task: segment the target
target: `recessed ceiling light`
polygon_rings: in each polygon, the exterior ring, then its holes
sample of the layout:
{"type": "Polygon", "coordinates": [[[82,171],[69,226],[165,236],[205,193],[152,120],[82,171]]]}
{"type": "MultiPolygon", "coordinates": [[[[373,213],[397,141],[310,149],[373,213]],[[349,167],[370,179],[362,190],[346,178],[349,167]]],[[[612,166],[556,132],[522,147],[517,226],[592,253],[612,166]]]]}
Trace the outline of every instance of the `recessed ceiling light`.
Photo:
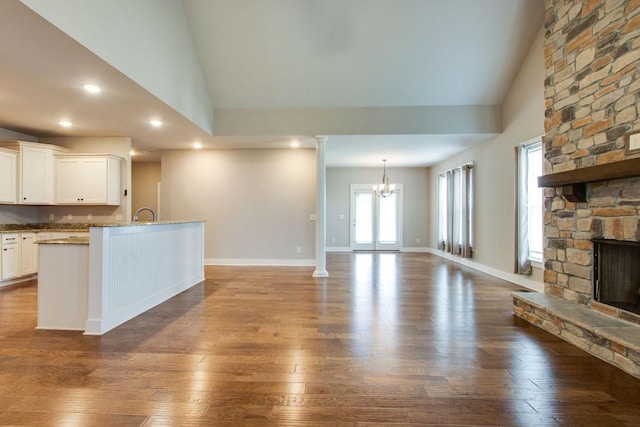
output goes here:
{"type": "Polygon", "coordinates": [[[203,147],[202,143],[198,142],[196,142],[193,144],[193,148],[197,149],[201,149],[203,147]]]}
{"type": "Polygon", "coordinates": [[[130,152],[131,157],[132,156],[135,156],[137,154],[135,150],[132,149],[130,152]]]}
{"type": "Polygon", "coordinates": [[[62,120],[60,122],[59,120],[59,125],[63,127],[68,128],[72,126],[72,123],[70,121],[62,120]]]}
{"type": "Polygon", "coordinates": [[[299,148],[300,144],[297,140],[295,140],[290,144],[291,148],[299,148]]]}
{"type": "Polygon", "coordinates": [[[150,119],[150,124],[154,127],[160,127],[162,125],[162,121],[157,119],[152,119],[151,121],[150,119]]]}
{"type": "Polygon", "coordinates": [[[101,92],[101,88],[99,86],[91,84],[85,84],[83,87],[87,92],[95,94],[101,92]]]}

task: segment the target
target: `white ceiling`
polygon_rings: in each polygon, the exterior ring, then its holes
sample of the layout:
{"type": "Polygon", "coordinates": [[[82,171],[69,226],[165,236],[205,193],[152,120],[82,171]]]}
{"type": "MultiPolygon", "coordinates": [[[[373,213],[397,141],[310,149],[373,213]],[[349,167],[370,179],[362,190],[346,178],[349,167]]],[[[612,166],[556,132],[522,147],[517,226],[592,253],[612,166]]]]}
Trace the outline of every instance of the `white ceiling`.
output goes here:
{"type": "MultiPolygon", "coordinates": [[[[182,4],[215,109],[246,108],[315,108],[471,105],[500,105],[544,17],[542,0],[283,0],[263,1],[235,0],[182,0],[182,4]]],[[[293,138],[310,148],[315,142],[310,135],[211,136],[17,0],[1,0],[0,11],[0,127],[36,136],[130,136],[140,150],[183,149],[197,139],[210,148],[257,148],[286,147],[293,138]],[[89,78],[98,79],[105,90],[98,98],[81,92],[80,83],[89,78]],[[148,118],[159,116],[168,124],[160,129],[149,129],[148,118]],[[72,130],[61,129],[56,122],[65,118],[73,120],[72,130]]],[[[423,166],[432,164],[493,136],[489,134],[444,134],[436,135],[328,135],[327,164],[331,166],[379,166],[381,158],[388,158],[391,166],[423,166]]]]}

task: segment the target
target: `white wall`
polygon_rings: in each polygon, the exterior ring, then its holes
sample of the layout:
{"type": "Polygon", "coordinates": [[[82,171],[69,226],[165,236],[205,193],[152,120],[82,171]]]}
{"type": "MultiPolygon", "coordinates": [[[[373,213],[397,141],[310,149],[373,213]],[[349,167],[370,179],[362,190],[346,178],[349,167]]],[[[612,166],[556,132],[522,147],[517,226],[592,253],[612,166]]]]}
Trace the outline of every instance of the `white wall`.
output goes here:
{"type": "Polygon", "coordinates": [[[49,0],[22,0],[22,2],[104,60],[210,134],[213,130],[213,108],[180,0],[112,0],[106,1],[60,0],[53,2],[49,0]]]}
{"type": "MultiPolygon", "coordinates": [[[[160,162],[132,162],[132,188],[131,192],[132,208],[133,213],[139,208],[144,207],[149,207],[158,213],[158,204],[157,189],[158,185],[161,181],[161,166],[160,162]]],[[[143,217],[148,218],[148,216],[143,217]]]]}
{"type": "MultiPolygon", "coordinates": [[[[327,168],[327,247],[346,248],[350,247],[350,184],[377,184],[381,181],[382,167],[378,168],[327,168]],[[340,219],[340,215],[344,215],[344,219],[340,219]]],[[[386,168],[390,183],[403,185],[403,246],[406,248],[427,246],[429,241],[429,211],[428,207],[429,199],[429,173],[428,168],[386,168]],[[415,239],[420,239],[419,244],[415,239]]]]}
{"type": "Polygon", "coordinates": [[[32,142],[38,142],[37,138],[33,136],[21,133],[6,129],[0,128],[0,140],[4,141],[7,140],[18,140],[32,142]]]}
{"type": "MultiPolygon", "coordinates": [[[[448,169],[470,161],[475,162],[475,249],[474,262],[505,272],[512,273],[514,264],[515,220],[515,188],[516,184],[514,147],[544,133],[544,83],[545,73],[543,51],[544,30],[542,29],[538,34],[510,89],[503,104],[504,131],[498,137],[451,158],[432,167],[430,175],[431,195],[431,221],[430,247],[437,248],[437,184],[439,174],[448,169]]],[[[541,281],[540,271],[536,271],[534,278],[541,281]]]]}
{"type": "Polygon", "coordinates": [[[274,149],[270,150],[201,150],[167,151],[162,153],[161,166],[162,193],[161,208],[164,220],[179,219],[196,219],[205,220],[205,256],[207,263],[254,264],[313,265],[315,254],[315,222],[309,219],[309,215],[315,212],[315,149],[274,149]],[[302,249],[300,255],[295,251],[298,246],[302,249]]]}

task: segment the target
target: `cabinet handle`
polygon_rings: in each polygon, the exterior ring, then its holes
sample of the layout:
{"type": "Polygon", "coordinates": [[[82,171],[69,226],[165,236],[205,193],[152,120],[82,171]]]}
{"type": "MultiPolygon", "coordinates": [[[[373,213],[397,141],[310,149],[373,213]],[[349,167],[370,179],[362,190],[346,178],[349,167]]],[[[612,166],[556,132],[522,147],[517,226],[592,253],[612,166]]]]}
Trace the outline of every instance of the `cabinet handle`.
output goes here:
{"type": "Polygon", "coordinates": [[[7,241],[12,240],[16,240],[16,238],[6,238],[7,241]]]}

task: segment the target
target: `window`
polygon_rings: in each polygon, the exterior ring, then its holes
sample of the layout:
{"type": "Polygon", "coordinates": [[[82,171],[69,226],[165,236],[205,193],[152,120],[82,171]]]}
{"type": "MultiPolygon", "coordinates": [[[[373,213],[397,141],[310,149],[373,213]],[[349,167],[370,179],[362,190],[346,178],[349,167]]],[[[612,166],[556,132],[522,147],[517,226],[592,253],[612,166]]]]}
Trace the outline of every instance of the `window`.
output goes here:
{"type": "Polygon", "coordinates": [[[473,240],[473,164],[466,164],[441,174],[439,178],[438,198],[439,226],[439,248],[452,253],[468,258],[472,257],[473,240]]]}
{"type": "Polygon", "coordinates": [[[543,158],[541,141],[537,139],[532,142],[521,145],[518,149],[517,161],[518,179],[517,208],[516,206],[518,230],[518,248],[516,273],[525,274],[531,274],[531,263],[541,263],[543,259],[544,213],[543,206],[543,190],[538,187],[537,178],[542,175],[543,163],[543,158]]]}

